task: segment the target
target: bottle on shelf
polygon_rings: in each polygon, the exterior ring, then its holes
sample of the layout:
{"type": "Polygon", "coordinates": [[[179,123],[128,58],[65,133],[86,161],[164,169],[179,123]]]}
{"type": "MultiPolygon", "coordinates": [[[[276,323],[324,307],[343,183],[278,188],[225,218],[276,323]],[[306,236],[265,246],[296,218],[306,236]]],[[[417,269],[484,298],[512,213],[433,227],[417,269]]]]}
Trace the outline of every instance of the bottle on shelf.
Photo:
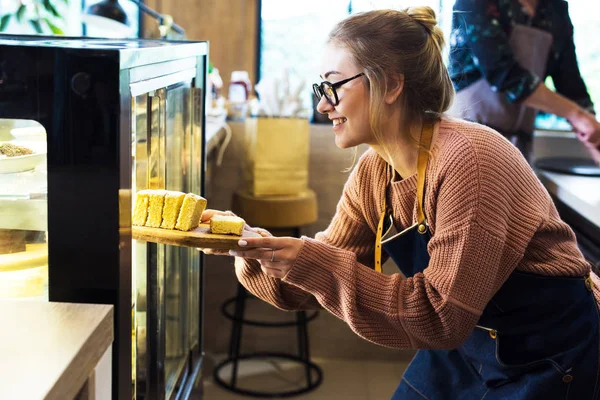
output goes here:
{"type": "Polygon", "coordinates": [[[228,118],[231,120],[243,121],[246,117],[248,110],[248,101],[252,90],[252,86],[247,71],[232,71],[228,92],[228,118]]]}

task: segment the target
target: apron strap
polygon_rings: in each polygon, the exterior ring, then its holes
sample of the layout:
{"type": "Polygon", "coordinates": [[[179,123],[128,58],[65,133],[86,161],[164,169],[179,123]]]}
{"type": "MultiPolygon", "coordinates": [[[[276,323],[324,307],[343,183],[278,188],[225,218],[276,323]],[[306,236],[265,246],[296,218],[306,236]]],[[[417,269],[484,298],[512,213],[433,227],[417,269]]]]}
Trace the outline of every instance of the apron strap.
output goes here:
{"type": "Polygon", "coordinates": [[[381,259],[382,249],[382,245],[381,241],[384,222],[386,214],[386,203],[384,199],[384,209],[380,217],[376,234],[375,260],[374,266],[376,271],[380,273],[382,272],[381,259]]]}
{"type": "MultiPolygon", "coordinates": [[[[433,136],[434,130],[439,125],[428,122],[423,124],[419,146],[417,162],[417,220],[419,224],[418,229],[419,233],[423,234],[427,232],[426,219],[423,208],[424,202],[424,191],[426,170],[429,158],[429,152],[433,136]]],[[[382,247],[381,241],[383,233],[383,227],[387,210],[387,197],[384,193],[383,200],[383,209],[378,224],[376,235],[376,242],[374,260],[374,266],[376,271],[382,273],[381,259],[382,247]]]]}
{"type": "Polygon", "coordinates": [[[429,158],[429,153],[433,136],[434,128],[434,123],[427,123],[423,125],[421,135],[420,144],[417,162],[417,220],[419,224],[418,230],[422,234],[426,232],[426,219],[423,208],[424,204],[424,195],[426,171],[429,158]]]}

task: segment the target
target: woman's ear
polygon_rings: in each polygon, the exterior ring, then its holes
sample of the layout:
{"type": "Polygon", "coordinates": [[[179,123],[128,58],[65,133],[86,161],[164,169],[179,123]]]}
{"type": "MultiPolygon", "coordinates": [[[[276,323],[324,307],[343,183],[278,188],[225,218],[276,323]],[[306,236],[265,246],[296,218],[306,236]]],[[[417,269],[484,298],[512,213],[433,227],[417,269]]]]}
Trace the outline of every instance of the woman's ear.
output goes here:
{"type": "Polygon", "coordinates": [[[404,74],[398,74],[390,77],[390,85],[384,98],[386,104],[390,105],[394,103],[398,98],[403,91],[404,83],[404,74]]]}

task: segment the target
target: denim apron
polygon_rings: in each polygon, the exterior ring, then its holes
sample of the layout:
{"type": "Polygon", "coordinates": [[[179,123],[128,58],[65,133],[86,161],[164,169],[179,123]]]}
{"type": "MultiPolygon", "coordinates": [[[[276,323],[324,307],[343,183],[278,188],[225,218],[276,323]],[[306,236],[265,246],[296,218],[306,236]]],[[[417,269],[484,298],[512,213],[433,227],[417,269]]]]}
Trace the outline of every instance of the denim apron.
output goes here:
{"type": "MultiPolygon", "coordinates": [[[[600,349],[599,312],[592,290],[594,286],[590,277],[551,277],[519,272],[513,272],[485,308],[476,327],[464,343],[454,350],[419,350],[405,372],[392,400],[409,399],[455,399],[459,400],[482,399],[569,399],[576,400],[600,398],[600,349]]],[[[417,178],[417,224],[385,240],[383,232],[390,227],[389,211],[385,206],[378,228],[378,242],[407,278],[424,271],[429,261],[427,244],[431,236],[423,210],[424,185],[428,154],[433,128],[424,125],[421,141],[423,147],[419,152],[417,178]]],[[[376,247],[376,268],[381,259],[376,247]]]]}

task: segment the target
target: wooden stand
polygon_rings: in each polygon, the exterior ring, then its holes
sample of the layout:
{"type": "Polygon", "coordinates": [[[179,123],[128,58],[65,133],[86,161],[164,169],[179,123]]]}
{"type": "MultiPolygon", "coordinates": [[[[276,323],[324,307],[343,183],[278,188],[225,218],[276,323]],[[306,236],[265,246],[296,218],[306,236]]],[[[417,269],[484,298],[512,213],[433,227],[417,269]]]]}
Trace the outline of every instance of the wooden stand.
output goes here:
{"type": "Polygon", "coordinates": [[[208,224],[202,224],[197,228],[190,231],[182,231],[157,228],[134,226],[132,228],[132,238],[136,240],[158,243],[176,246],[201,248],[212,249],[222,249],[226,250],[233,249],[237,250],[241,249],[237,244],[240,239],[246,237],[254,237],[261,236],[252,232],[244,231],[241,236],[234,235],[214,234],[210,233],[210,228],[208,224]]]}
{"type": "Polygon", "coordinates": [[[0,229],[0,254],[6,254],[22,252],[26,250],[26,244],[25,237],[27,232],[23,230],[12,230],[0,229]]]}

